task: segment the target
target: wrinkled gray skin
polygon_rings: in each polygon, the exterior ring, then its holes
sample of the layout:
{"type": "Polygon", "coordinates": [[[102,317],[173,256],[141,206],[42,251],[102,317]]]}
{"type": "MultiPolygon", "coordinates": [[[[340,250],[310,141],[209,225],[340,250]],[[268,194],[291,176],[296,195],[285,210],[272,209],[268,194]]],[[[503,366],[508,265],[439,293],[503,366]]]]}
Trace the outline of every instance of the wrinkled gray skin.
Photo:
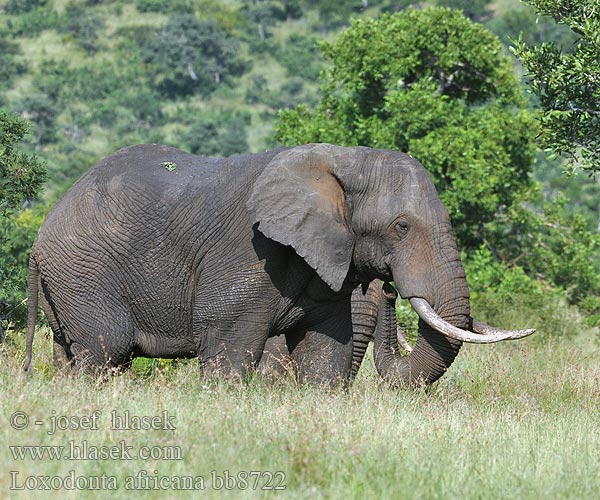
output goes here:
{"type": "MultiPolygon", "coordinates": [[[[377,279],[372,281],[366,290],[361,287],[356,288],[353,292],[351,298],[351,307],[353,351],[350,379],[354,379],[360,367],[369,343],[374,341],[374,337],[381,308],[389,307],[394,319],[393,323],[389,323],[380,327],[378,331],[379,335],[392,339],[396,332],[397,326],[395,320],[395,300],[389,300],[385,298],[382,288],[382,282],[377,279]],[[383,326],[390,329],[389,333],[383,330],[383,326]]],[[[293,371],[293,364],[286,343],[285,335],[268,338],[258,369],[259,374],[275,379],[293,371]]],[[[397,350],[398,346],[391,347],[397,350]]]]}
{"type": "MultiPolygon", "coordinates": [[[[328,382],[349,379],[352,373],[353,343],[350,298],[354,289],[377,278],[394,283],[401,298],[423,297],[444,320],[461,329],[468,328],[469,306],[467,285],[447,214],[424,168],[409,155],[391,151],[315,144],[217,160],[195,156],[161,145],[137,145],[119,150],[90,169],[51,210],[40,230],[31,252],[29,283],[29,321],[25,369],[29,368],[39,288],[42,306],[54,333],[54,363],[92,371],[102,368],[118,369],[129,365],[133,357],[198,357],[203,372],[242,375],[259,362],[268,337],[284,335],[300,381],[328,382]]],[[[462,342],[447,338],[422,323],[413,352],[402,359],[383,334],[376,364],[382,376],[397,386],[430,383],[442,375],[456,357],[462,342]]]]}

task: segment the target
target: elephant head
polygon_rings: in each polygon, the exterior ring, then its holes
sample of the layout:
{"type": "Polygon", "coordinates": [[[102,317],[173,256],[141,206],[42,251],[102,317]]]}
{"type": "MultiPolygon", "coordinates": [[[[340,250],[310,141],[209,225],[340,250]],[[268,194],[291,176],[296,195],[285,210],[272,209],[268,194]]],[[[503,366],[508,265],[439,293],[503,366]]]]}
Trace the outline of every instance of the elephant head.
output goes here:
{"type": "Polygon", "coordinates": [[[411,156],[399,152],[358,147],[349,148],[323,144],[311,144],[285,150],[276,155],[257,179],[247,206],[253,211],[260,231],[268,237],[293,248],[336,293],[346,284],[366,284],[377,277],[387,283],[393,281],[400,297],[409,299],[421,318],[418,339],[410,355],[402,357],[389,340],[389,333],[383,334],[375,352],[376,364],[381,375],[395,385],[412,385],[433,382],[443,374],[454,360],[463,341],[486,337],[484,341],[493,341],[527,335],[533,331],[511,332],[494,331],[488,336],[467,331],[471,326],[469,296],[465,275],[453,236],[449,216],[423,166],[411,156]]]}

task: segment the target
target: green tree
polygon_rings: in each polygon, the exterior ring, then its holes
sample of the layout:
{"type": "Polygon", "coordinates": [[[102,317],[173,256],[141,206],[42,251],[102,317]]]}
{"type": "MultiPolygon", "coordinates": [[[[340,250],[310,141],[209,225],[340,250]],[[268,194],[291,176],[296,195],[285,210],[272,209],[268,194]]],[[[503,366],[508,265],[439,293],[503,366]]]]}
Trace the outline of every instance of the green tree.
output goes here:
{"type": "Polygon", "coordinates": [[[526,0],[541,15],[551,16],[557,23],[568,26],[579,37],[571,53],[564,53],[559,46],[551,42],[533,46],[522,40],[515,42],[514,52],[528,70],[531,81],[531,89],[539,98],[541,110],[541,126],[540,143],[543,148],[568,159],[573,169],[579,167],[592,172],[600,172],[600,57],[600,11],[597,0],[526,0]]]}
{"type": "Polygon", "coordinates": [[[307,9],[316,9],[319,17],[319,29],[322,34],[326,34],[329,30],[348,25],[352,16],[361,12],[369,5],[369,1],[365,0],[301,0],[307,9]]]}
{"type": "Polygon", "coordinates": [[[298,34],[292,34],[287,39],[281,51],[280,62],[286,69],[289,77],[298,76],[307,79],[313,80],[317,78],[322,67],[320,55],[317,44],[317,39],[313,37],[308,37],[298,34]]]}
{"type": "Polygon", "coordinates": [[[47,96],[43,94],[33,93],[24,97],[22,101],[16,104],[16,109],[24,115],[35,125],[34,134],[35,143],[36,147],[53,141],[56,137],[56,128],[55,124],[59,111],[55,103],[47,96]]]}
{"type": "Polygon", "coordinates": [[[26,269],[26,257],[37,228],[36,224],[28,224],[14,216],[24,200],[35,197],[45,179],[45,167],[37,157],[28,155],[17,148],[18,144],[29,130],[29,124],[19,116],[0,109],[0,246],[3,250],[0,254],[0,340],[2,340],[4,328],[2,324],[10,317],[24,297],[26,269]]]}
{"type": "Polygon", "coordinates": [[[520,4],[515,7],[495,16],[486,23],[486,27],[496,34],[507,47],[511,47],[511,41],[520,37],[522,41],[529,45],[547,42],[553,42],[564,50],[570,52],[577,38],[576,34],[563,25],[559,25],[554,22],[552,18],[537,15],[534,9],[528,5],[520,4]]]}
{"type": "Polygon", "coordinates": [[[97,50],[98,42],[98,30],[103,27],[103,22],[102,18],[86,7],[76,3],[72,2],[67,5],[64,13],[63,30],[67,33],[71,35],[77,44],[91,55],[97,50]]]}
{"type": "Polygon", "coordinates": [[[19,60],[20,50],[18,45],[7,38],[4,33],[0,31],[0,90],[9,87],[13,78],[25,72],[26,68],[25,64],[19,60]]]}
{"type": "Polygon", "coordinates": [[[25,13],[30,11],[36,8],[45,6],[48,0],[7,0],[7,1],[3,9],[8,14],[12,15],[25,13]]]}
{"type": "Polygon", "coordinates": [[[283,9],[283,5],[279,2],[267,0],[244,0],[241,11],[247,23],[247,28],[250,33],[255,33],[261,42],[264,42],[268,37],[272,36],[268,29],[277,22],[285,20],[286,15],[283,9]]]}
{"type": "Polygon", "coordinates": [[[442,8],[432,8],[423,10],[407,10],[375,19],[356,21],[332,43],[324,45],[324,55],[330,64],[322,83],[320,102],[314,111],[304,106],[281,112],[276,131],[277,139],[287,144],[318,141],[396,149],[407,152],[420,160],[432,176],[443,201],[450,213],[457,236],[463,248],[476,248],[485,238],[485,223],[495,220],[500,210],[518,203],[529,187],[533,156],[533,120],[527,111],[510,61],[505,55],[498,39],[480,25],[471,22],[458,11],[442,8]]]}
{"type": "Polygon", "coordinates": [[[182,136],[183,141],[189,146],[189,151],[195,154],[224,157],[236,154],[245,153],[249,150],[246,127],[250,120],[250,116],[244,113],[228,112],[219,112],[221,113],[201,114],[193,118],[188,129],[182,136]]]}
{"type": "Polygon", "coordinates": [[[446,7],[461,10],[465,16],[474,21],[480,22],[489,17],[491,13],[490,6],[491,0],[435,0],[435,4],[442,7],[446,7]]]}
{"type": "Polygon", "coordinates": [[[239,55],[239,43],[220,29],[214,21],[200,21],[192,15],[180,14],[170,18],[166,26],[149,38],[142,48],[143,60],[148,65],[153,87],[170,96],[190,94],[196,92],[207,95],[228,77],[241,75],[246,69],[246,65],[239,55]]]}
{"type": "Polygon", "coordinates": [[[18,150],[17,145],[29,131],[29,124],[21,116],[0,110],[0,216],[7,216],[11,210],[18,209],[23,200],[34,198],[39,191],[45,179],[45,168],[42,162],[36,157],[18,150]]]}

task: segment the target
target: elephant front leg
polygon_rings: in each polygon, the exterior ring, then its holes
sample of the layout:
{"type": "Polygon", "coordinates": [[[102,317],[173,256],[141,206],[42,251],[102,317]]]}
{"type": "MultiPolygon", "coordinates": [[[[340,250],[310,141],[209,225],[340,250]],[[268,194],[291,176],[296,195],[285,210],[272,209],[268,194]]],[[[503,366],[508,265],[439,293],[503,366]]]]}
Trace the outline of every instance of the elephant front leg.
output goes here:
{"type": "Polygon", "coordinates": [[[269,338],[265,345],[263,354],[257,369],[257,373],[268,380],[278,380],[283,379],[285,375],[292,372],[292,362],[286,342],[285,335],[282,334],[277,336],[269,338]]]}
{"type": "Polygon", "coordinates": [[[300,331],[286,335],[287,341],[297,374],[298,381],[302,384],[306,382],[329,386],[339,384],[345,384],[349,381],[352,363],[352,327],[350,315],[348,310],[347,314],[335,314],[304,331],[300,331]]]}
{"type": "Polygon", "coordinates": [[[244,379],[248,372],[255,369],[261,357],[267,337],[267,332],[258,332],[249,330],[248,325],[237,324],[225,327],[213,326],[203,333],[198,353],[203,376],[208,378],[221,377],[228,379],[244,379]]]}

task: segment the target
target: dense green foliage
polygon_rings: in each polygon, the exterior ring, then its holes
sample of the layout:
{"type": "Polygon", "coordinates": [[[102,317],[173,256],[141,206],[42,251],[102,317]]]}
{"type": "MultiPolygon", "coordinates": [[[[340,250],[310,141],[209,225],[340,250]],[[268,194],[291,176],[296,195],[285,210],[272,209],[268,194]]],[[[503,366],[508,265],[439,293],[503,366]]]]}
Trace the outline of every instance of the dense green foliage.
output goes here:
{"type": "Polygon", "coordinates": [[[239,45],[235,39],[226,36],[213,20],[199,21],[193,14],[182,14],[171,17],[167,24],[142,43],[142,60],[148,67],[151,85],[165,95],[173,96],[198,92],[208,96],[228,75],[240,75],[245,71],[245,65],[238,55],[239,45]]]}
{"type": "Polygon", "coordinates": [[[20,150],[19,144],[29,129],[29,124],[20,116],[12,115],[0,110],[0,245],[2,249],[0,256],[0,342],[3,337],[3,322],[12,317],[13,322],[18,317],[23,308],[14,314],[23,298],[29,250],[42,218],[39,214],[35,221],[31,220],[31,210],[15,218],[15,213],[22,203],[36,196],[45,178],[45,168],[43,162],[36,157],[27,154],[20,150]]]}
{"type": "Polygon", "coordinates": [[[564,155],[570,160],[573,168],[580,167],[593,172],[600,172],[600,60],[598,56],[600,49],[600,13],[597,0],[526,0],[541,14],[552,16],[559,23],[567,26],[578,36],[575,46],[571,53],[564,53],[559,45],[549,42],[534,46],[522,40],[516,41],[515,52],[529,72],[532,90],[539,98],[542,111],[540,140],[542,147],[559,155],[564,155]]]}
{"type": "Polygon", "coordinates": [[[18,148],[20,142],[29,131],[29,123],[18,115],[11,115],[0,109],[0,215],[6,215],[8,211],[17,208],[24,199],[30,199],[36,196],[45,178],[45,169],[42,162],[37,157],[26,154],[18,148]]]}

